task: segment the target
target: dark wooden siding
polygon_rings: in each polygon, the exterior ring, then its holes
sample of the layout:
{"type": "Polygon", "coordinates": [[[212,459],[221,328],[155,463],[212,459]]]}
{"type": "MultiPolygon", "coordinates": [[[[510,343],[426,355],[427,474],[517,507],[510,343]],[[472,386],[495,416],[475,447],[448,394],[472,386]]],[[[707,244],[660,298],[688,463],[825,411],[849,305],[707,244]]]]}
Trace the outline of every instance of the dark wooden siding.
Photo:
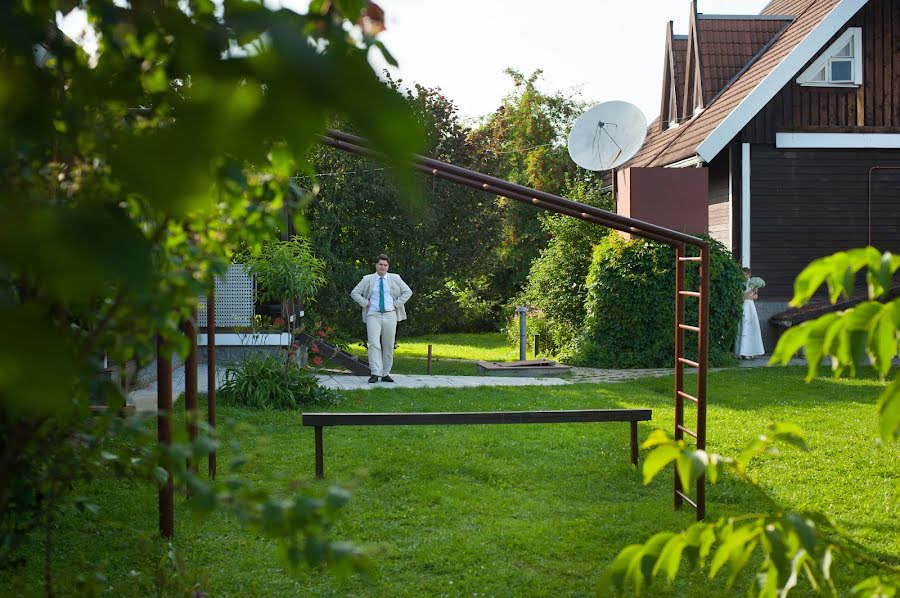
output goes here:
{"type": "MultiPolygon", "coordinates": [[[[893,0],[872,0],[848,22],[847,27],[861,27],[863,31],[863,85],[859,88],[823,88],[798,86],[794,77],[743,130],[740,140],[752,143],[774,143],[776,132],[791,131],[826,132],[900,132],[900,2],[893,0]]],[[[844,32],[843,28],[823,48],[827,47],[844,32]]]]}
{"type": "MultiPolygon", "coordinates": [[[[838,251],[867,245],[869,233],[869,173],[873,166],[900,166],[900,152],[887,150],[779,150],[770,145],[753,145],[751,156],[751,263],[754,273],[767,281],[765,296],[770,299],[785,299],[791,296],[794,278],[812,260],[838,251]]],[[[871,217],[872,243],[881,250],[900,252],[900,170],[872,170],[871,217]]]]}
{"type": "Polygon", "coordinates": [[[732,248],[729,214],[729,152],[722,152],[709,165],[709,195],[708,218],[708,234],[720,242],[730,249],[732,248]]]}

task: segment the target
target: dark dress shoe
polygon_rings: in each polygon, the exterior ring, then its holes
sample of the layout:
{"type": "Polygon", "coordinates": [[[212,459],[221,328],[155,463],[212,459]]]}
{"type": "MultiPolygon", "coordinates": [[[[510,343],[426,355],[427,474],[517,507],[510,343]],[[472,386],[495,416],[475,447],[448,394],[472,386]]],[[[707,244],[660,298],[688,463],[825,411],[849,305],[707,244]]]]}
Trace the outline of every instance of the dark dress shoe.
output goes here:
{"type": "Polygon", "coordinates": [[[379,377],[372,374],[368,380],[368,383],[376,383],[379,381],[379,377]]]}
{"type": "Polygon", "coordinates": [[[389,375],[381,378],[381,381],[384,382],[391,383],[395,382],[389,375]]]}

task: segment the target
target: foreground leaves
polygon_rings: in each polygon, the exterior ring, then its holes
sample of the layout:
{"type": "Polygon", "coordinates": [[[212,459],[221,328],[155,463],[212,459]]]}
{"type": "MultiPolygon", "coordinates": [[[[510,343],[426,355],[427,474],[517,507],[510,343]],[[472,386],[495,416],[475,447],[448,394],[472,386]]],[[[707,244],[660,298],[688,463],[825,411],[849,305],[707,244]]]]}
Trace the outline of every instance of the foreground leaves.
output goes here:
{"type": "Polygon", "coordinates": [[[644,543],[627,546],[605,570],[599,582],[598,592],[604,595],[629,589],[638,594],[660,577],[671,585],[686,562],[688,567],[706,571],[710,580],[721,581],[726,589],[731,589],[739,577],[755,562],[756,595],[763,597],[785,596],[804,582],[813,592],[837,595],[830,571],[835,557],[840,556],[846,561],[865,562],[883,570],[883,576],[870,578],[854,587],[854,594],[868,597],[893,596],[900,587],[900,569],[884,564],[857,546],[832,519],[818,512],[782,509],[746,469],[757,456],[778,453],[780,446],[789,445],[801,450],[807,450],[802,431],[793,424],[773,423],[766,433],[750,440],[736,457],[726,457],[686,447],[682,441],[675,441],[659,430],[653,432],[643,446],[652,449],[644,460],[643,477],[646,485],[667,466],[674,463],[683,488],[690,489],[701,476],[706,475],[713,484],[728,474],[749,485],[770,507],[769,512],[747,514],[694,524],[681,533],[663,532],[656,534],[644,543]]]}
{"type": "MultiPolygon", "coordinates": [[[[797,307],[806,305],[822,285],[827,285],[830,300],[833,305],[842,297],[846,300],[852,296],[857,273],[865,271],[868,299],[844,311],[829,314],[787,330],[781,337],[773,353],[770,364],[787,364],[798,352],[803,351],[808,363],[807,382],[818,374],[823,360],[830,356],[834,376],[838,377],[846,373],[855,377],[859,364],[869,361],[883,379],[887,377],[898,354],[898,336],[900,332],[900,298],[889,300],[894,276],[900,268],[900,257],[887,252],[882,254],[872,247],[837,253],[814,261],[801,272],[795,283],[795,293],[790,305],[797,307]]],[[[900,383],[895,379],[880,395],[877,406],[877,428],[880,439],[886,442],[900,438],[900,383]]]]}

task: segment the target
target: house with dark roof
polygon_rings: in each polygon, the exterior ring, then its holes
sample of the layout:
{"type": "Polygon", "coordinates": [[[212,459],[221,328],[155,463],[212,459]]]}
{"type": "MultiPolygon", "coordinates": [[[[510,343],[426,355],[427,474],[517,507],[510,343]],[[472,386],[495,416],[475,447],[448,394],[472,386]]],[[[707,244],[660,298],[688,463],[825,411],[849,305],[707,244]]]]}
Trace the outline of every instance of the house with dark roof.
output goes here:
{"type": "Polygon", "coordinates": [[[616,173],[615,188],[619,212],[693,233],[706,232],[729,247],[736,259],[768,282],[757,303],[761,320],[786,308],[796,275],[813,259],[841,250],[868,245],[900,253],[900,0],[772,0],[759,15],[711,15],[699,13],[693,0],[687,34],[678,36],[667,23],[660,115],[650,126],[645,143],[635,157],[616,173]]]}

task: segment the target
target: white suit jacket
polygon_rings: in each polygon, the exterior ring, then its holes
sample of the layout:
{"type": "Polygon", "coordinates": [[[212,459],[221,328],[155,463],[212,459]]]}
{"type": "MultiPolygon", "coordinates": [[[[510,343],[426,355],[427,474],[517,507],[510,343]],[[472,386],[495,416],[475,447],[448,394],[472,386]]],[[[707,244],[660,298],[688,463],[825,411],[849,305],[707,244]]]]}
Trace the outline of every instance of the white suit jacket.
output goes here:
{"type": "MultiPolygon", "coordinates": [[[[405,304],[412,295],[412,291],[399,275],[388,272],[385,277],[390,289],[390,293],[393,299],[398,322],[406,319],[405,304]]],[[[378,277],[376,272],[363,277],[351,293],[351,298],[362,307],[362,319],[365,323],[371,296],[375,288],[378,277]]]]}

